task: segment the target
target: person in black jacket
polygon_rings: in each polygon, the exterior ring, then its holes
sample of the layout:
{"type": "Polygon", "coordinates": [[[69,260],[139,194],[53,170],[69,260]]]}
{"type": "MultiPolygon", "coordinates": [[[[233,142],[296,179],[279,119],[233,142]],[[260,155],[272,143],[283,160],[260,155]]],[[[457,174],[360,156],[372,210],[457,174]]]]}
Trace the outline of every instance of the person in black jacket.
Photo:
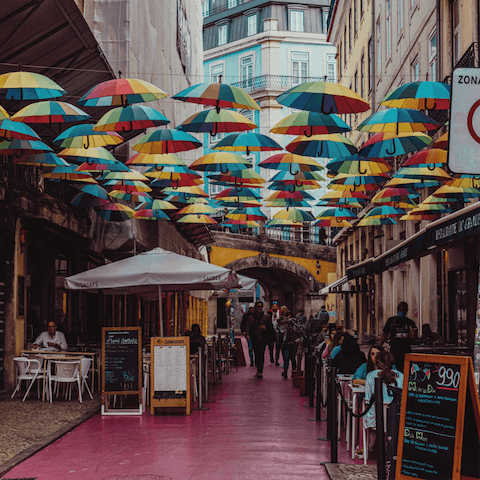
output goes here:
{"type": "Polygon", "coordinates": [[[337,373],[344,374],[354,374],[360,365],[366,362],[365,354],[360,349],[356,339],[348,333],[344,333],[343,342],[341,346],[341,350],[332,361],[332,366],[337,368],[337,373]]]}
{"type": "Polygon", "coordinates": [[[248,320],[253,313],[255,309],[254,307],[255,307],[254,303],[250,303],[247,312],[243,315],[241,323],[241,331],[247,340],[250,360],[250,366],[254,366],[254,355],[252,343],[251,339],[247,334],[247,326],[248,320]]]}

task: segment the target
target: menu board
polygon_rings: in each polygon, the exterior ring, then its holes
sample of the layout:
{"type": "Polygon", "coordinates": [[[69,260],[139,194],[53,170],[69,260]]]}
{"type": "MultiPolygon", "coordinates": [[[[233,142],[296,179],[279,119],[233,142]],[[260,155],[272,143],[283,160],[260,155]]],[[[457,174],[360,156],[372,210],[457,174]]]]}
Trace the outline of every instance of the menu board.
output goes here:
{"type": "Polygon", "coordinates": [[[141,334],[140,327],[129,327],[121,328],[102,328],[103,369],[102,388],[105,393],[125,394],[138,393],[141,387],[141,365],[140,361],[141,345],[141,334]]]}
{"type": "Polygon", "coordinates": [[[478,478],[480,473],[478,459],[480,454],[479,433],[480,411],[471,358],[441,355],[424,355],[408,354],[406,358],[397,456],[396,479],[420,478],[427,480],[478,478]]]}
{"type": "Polygon", "coordinates": [[[154,385],[155,397],[168,398],[168,393],[172,392],[177,395],[181,394],[185,398],[187,388],[186,345],[158,345],[154,347],[154,366],[155,370],[154,385]]]}

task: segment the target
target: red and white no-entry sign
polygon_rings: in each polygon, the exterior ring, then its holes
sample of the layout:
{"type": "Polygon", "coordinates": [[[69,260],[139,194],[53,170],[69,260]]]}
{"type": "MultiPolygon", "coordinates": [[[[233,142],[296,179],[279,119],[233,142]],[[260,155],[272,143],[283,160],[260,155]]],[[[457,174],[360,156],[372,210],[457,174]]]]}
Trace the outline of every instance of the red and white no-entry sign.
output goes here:
{"type": "Polygon", "coordinates": [[[462,68],[454,71],[452,76],[451,107],[448,159],[448,166],[452,172],[464,174],[480,174],[480,69],[462,68]]]}

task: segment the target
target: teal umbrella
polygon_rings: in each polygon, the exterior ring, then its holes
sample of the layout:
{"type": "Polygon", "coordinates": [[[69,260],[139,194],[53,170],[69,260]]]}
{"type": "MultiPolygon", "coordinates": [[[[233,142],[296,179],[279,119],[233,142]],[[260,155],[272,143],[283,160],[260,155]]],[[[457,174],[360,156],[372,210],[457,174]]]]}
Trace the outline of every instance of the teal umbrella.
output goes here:
{"type": "Polygon", "coordinates": [[[240,133],[233,133],[220,140],[213,148],[217,150],[234,151],[239,151],[246,152],[247,157],[252,151],[267,151],[284,150],[279,144],[269,137],[265,135],[253,132],[242,132],[240,133]]]}
{"type": "Polygon", "coordinates": [[[298,137],[285,147],[290,153],[312,157],[332,158],[339,157],[346,157],[356,153],[357,149],[351,141],[341,134],[330,134],[326,135],[313,135],[310,137],[302,136],[298,137]]]}

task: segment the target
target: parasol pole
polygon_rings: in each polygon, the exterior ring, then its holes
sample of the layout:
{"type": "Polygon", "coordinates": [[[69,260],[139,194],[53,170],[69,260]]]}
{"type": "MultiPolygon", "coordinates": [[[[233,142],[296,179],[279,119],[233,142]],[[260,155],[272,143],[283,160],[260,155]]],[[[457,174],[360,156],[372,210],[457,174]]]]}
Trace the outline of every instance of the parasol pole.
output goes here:
{"type": "Polygon", "coordinates": [[[160,337],[164,337],[163,322],[163,317],[162,298],[162,290],[161,285],[158,285],[158,295],[159,313],[160,333],[160,337]]]}

